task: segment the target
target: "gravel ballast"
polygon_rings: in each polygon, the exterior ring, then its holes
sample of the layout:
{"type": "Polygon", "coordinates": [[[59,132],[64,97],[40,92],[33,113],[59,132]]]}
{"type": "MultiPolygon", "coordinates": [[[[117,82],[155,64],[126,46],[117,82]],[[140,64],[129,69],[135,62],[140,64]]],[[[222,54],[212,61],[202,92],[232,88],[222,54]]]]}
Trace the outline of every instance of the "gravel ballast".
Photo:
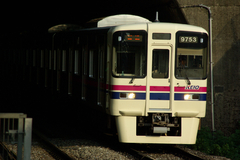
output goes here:
{"type": "MultiPolygon", "coordinates": [[[[95,141],[87,139],[69,139],[55,138],[50,140],[51,142],[74,159],[78,160],[85,159],[114,159],[127,160],[131,160],[138,159],[133,156],[127,153],[112,149],[113,148],[107,147],[107,146],[95,141]]],[[[48,152],[41,147],[40,143],[33,139],[31,151],[31,159],[34,160],[43,160],[47,159],[50,160],[54,160],[48,152]]],[[[182,149],[203,159],[210,160],[230,160],[229,158],[211,155],[206,155],[206,154],[199,151],[192,150],[179,145],[178,147],[182,149]]],[[[164,159],[169,160],[182,160],[182,158],[170,153],[148,153],[147,155],[152,158],[158,160],[164,159]]],[[[17,151],[17,146],[15,143],[14,145],[8,143],[7,145],[9,149],[16,153],[17,151]]]]}

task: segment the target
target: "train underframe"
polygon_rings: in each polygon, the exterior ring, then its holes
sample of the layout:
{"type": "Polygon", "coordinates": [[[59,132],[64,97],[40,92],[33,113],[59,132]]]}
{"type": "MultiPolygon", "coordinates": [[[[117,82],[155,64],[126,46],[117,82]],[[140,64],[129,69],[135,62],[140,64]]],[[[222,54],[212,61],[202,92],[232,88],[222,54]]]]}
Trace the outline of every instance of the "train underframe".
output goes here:
{"type": "Polygon", "coordinates": [[[179,117],[172,117],[172,115],[168,113],[150,113],[149,116],[137,116],[137,135],[139,136],[143,135],[160,136],[181,136],[181,118],[179,117]]]}

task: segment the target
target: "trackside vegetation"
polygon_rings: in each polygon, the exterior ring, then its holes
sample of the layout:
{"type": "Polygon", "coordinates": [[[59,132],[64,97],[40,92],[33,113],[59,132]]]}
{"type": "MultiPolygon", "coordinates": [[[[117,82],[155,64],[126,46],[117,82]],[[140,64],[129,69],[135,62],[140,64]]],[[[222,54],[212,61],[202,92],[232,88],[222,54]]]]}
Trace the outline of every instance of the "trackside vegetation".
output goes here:
{"type": "Polygon", "coordinates": [[[213,133],[212,132],[209,128],[202,128],[199,132],[198,130],[197,140],[195,145],[188,146],[189,148],[203,152],[210,155],[214,155],[226,157],[236,160],[240,159],[240,121],[237,128],[233,134],[229,136],[225,136],[221,131],[217,131],[213,133]]]}

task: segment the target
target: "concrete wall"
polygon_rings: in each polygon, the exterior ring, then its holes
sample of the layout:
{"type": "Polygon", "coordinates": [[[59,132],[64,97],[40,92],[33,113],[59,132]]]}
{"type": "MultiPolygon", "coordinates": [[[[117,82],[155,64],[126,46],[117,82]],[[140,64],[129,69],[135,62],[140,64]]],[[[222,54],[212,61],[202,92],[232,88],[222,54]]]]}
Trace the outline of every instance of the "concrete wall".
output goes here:
{"type": "MultiPolygon", "coordinates": [[[[212,22],[213,26],[213,51],[214,73],[214,81],[215,113],[215,127],[217,130],[221,130],[225,133],[228,134],[232,132],[236,129],[236,125],[239,120],[240,122],[240,1],[238,0],[177,0],[180,7],[183,6],[203,4],[211,8],[213,20],[212,22]]],[[[206,10],[201,8],[182,8],[183,13],[190,24],[200,26],[208,30],[208,14],[206,10]]],[[[210,83],[209,83],[208,92],[207,113],[205,118],[202,121],[202,126],[209,126],[211,129],[211,116],[210,93],[210,83]]],[[[210,81],[210,74],[209,79],[210,81]]]]}

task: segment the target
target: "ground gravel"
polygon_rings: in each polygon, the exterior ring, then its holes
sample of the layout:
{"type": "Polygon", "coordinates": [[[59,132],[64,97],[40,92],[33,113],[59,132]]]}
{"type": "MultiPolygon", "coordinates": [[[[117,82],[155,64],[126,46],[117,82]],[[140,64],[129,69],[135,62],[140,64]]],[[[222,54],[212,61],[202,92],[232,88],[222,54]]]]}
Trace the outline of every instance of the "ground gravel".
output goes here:
{"type": "MultiPolygon", "coordinates": [[[[103,159],[108,159],[131,160],[136,159],[135,157],[127,153],[122,152],[105,146],[98,142],[92,140],[86,139],[69,139],[56,138],[49,140],[55,145],[74,159],[79,160],[86,159],[90,160],[103,159]]],[[[43,149],[39,143],[33,139],[31,151],[31,159],[34,160],[54,160],[51,156],[47,151],[43,149]]],[[[211,155],[206,155],[206,154],[199,151],[192,150],[181,145],[176,146],[186,151],[203,159],[210,160],[230,160],[229,158],[211,155]]],[[[158,160],[183,160],[183,158],[182,158],[170,153],[145,153],[145,155],[147,155],[152,158],[158,160]]],[[[17,153],[17,146],[16,144],[6,143],[7,147],[14,152],[17,153]]]]}
{"type": "Polygon", "coordinates": [[[31,159],[34,160],[45,160],[43,159],[50,160],[54,160],[54,158],[52,158],[52,157],[47,151],[40,147],[40,146],[38,142],[34,142],[32,143],[31,154],[31,159]]]}
{"type": "MultiPolygon", "coordinates": [[[[54,160],[50,154],[40,146],[40,144],[34,140],[33,140],[31,148],[31,154],[30,159],[33,160],[54,160]]],[[[17,155],[17,144],[5,143],[6,146],[17,155]]],[[[24,146],[23,148],[23,153],[24,151],[24,146]]]]}
{"type": "Polygon", "coordinates": [[[176,146],[183,150],[185,150],[185,151],[190,153],[191,154],[195,155],[203,159],[208,160],[232,160],[230,159],[225,157],[210,155],[208,155],[202,152],[194,150],[192,150],[188,148],[181,145],[176,146]]]}
{"type": "Polygon", "coordinates": [[[50,141],[63,151],[69,155],[76,159],[123,159],[134,159],[134,157],[133,156],[126,153],[121,153],[123,152],[116,151],[108,147],[103,146],[97,142],[90,140],[81,139],[73,140],[51,139],[53,140],[50,141]]]}

